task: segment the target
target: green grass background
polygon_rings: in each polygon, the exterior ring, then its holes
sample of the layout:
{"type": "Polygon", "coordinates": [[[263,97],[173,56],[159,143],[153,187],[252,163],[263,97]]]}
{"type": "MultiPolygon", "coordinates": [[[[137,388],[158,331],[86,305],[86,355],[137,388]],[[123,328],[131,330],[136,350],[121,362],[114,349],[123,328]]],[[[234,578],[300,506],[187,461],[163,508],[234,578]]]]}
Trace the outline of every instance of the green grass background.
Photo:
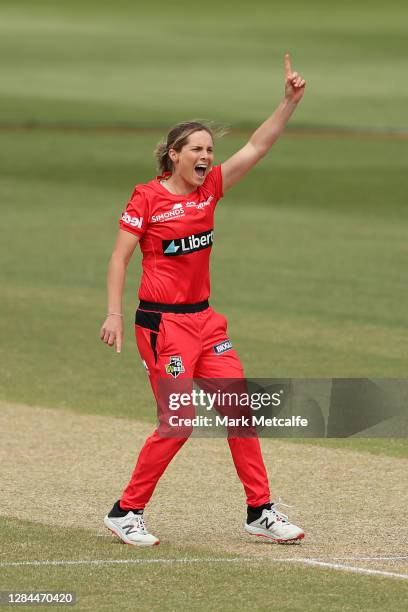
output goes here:
{"type": "Polygon", "coordinates": [[[52,0],[1,0],[0,48],[3,66],[0,87],[2,98],[2,121],[87,122],[124,122],[166,126],[170,123],[191,116],[204,116],[228,122],[256,123],[273,108],[282,93],[282,56],[287,49],[292,53],[294,65],[308,78],[309,90],[295,122],[304,124],[321,124],[406,127],[407,85],[405,80],[407,3],[401,0],[387,4],[383,0],[328,2],[321,0],[283,2],[263,0],[223,3],[207,0],[203,6],[186,1],[145,3],[128,0],[76,0],[56,2],[52,0]]]}

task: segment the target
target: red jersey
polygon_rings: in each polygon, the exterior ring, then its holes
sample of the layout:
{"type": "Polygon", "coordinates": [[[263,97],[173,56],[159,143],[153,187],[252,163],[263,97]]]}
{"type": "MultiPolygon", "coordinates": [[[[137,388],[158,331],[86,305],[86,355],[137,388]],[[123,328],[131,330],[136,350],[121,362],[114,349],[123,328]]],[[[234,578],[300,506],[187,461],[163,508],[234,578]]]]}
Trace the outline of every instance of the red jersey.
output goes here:
{"type": "Polygon", "coordinates": [[[146,301],[170,304],[187,304],[200,302],[208,299],[210,292],[209,261],[214,235],[214,212],[217,202],[223,196],[221,166],[214,166],[207,176],[202,186],[190,194],[178,195],[170,193],[160,182],[160,176],[146,184],[137,185],[119,222],[121,229],[133,233],[140,238],[140,246],[143,256],[142,265],[143,271],[139,293],[139,298],[146,301]]]}

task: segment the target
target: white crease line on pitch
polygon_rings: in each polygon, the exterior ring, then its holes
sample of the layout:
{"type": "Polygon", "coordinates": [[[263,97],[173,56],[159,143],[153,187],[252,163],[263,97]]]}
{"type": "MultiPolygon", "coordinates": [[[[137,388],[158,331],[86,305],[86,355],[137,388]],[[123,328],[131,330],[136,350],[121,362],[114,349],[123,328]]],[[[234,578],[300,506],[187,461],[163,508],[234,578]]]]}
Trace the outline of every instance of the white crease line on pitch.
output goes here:
{"type": "Polygon", "coordinates": [[[364,568],[360,567],[341,564],[322,561],[315,559],[299,559],[297,562],[312,566],[316,566],[325,568],[351,572],[364,574],[369,575],[375,575],[387,577],[390,577],[408,580],[408,574],[402,574],[394,572],[364,568]]]}
{"type": "Polygon", "coordinates": [[[391,555],[389,556],[385,556],[363,557],[331,557],[326,559],[318,557],[321,561],[328,560],[335,561],[339,560],[346,561],[387,561],[404,560],[408,560],[408,555],[395,556],[391,555]]]}
{"type": "Polygon", "coordinates": [[[128,564],[154,564],[160,563],[164,564],[189,563],[222,562],[253,562],[254,558],[246,558],[239,557],[235,558],[172,558],[132,559],[115,559],[93,560],[64,560],[26,561],[4,562],[0,562],[0,567],[29,566],[37,566],[90,565],[128,564]]]}
{"type": "Polygon", "coordinates": [[[362,574],[396,578],[407,580],[408,574],[403,574],[381,570],[371,569],[323,561],[317,559],[297,558],[274,558],[270,559],[266,558],[245,558],[241,557],[227,558],[217,558],[209,557],[209,558],[149,559],[117,559],[95,560],[61,560],[0,562],[0,567],[35,566],[61,566],[92,565],[97,566],[117,564],[155,564],[204,563],[215,563],[219,562],[224,563],[255,562],[294,563],[362,574]]]}

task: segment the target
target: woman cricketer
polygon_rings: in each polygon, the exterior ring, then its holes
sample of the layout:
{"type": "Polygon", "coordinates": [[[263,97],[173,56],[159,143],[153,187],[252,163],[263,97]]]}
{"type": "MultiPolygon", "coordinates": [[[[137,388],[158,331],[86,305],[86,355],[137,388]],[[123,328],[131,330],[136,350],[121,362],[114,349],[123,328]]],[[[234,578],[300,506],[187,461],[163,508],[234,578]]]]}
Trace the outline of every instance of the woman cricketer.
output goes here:
{"type": "MultiPolygon", "coordinates": [[[[214,165],[214,148],[211,130],[201,123],[187,122],[175,126],[156,150],[161,175],[146,184],[137,185],[120,220],[120,227],[108,270],[108,313],[100,333],[101,341],[121,352],[123,337],[122,297],[127,266],[138,242],[143,255],[143,271],[139,293],[140,303],[136,313],[135,330],[139,352],[149,375],[152,388],[157,400],[159,379],[207,378],[242,379],[244,375],[240,360],[227,337],[227,320],[209,306],[209,259],[213,241],[214,213],[217,202],[266,154],[281,134],[304,93],[306,81],[291,68],[290,58],[287,53],[284,58],[285,74],[285,95],[275,112],[255,131],[245,146],[220,165],[214,165]]],[[[143,518],[143,512],[164,470],[186,441],[187,437],[162,437],[157,429],[144,443],[129,483],[104,520],[105,525],[125,543],[140,546],[160,544],[158,538],[149,533],[143,518]]],[[[250,534],[267,537],[277,542],[300,540],[304,537],[303,530],[288,521],[271,500],[267,475],[257,437],[227,437],[234,464],[245,491],[247,502],[247,517],[245,528],[250,534]]]]}

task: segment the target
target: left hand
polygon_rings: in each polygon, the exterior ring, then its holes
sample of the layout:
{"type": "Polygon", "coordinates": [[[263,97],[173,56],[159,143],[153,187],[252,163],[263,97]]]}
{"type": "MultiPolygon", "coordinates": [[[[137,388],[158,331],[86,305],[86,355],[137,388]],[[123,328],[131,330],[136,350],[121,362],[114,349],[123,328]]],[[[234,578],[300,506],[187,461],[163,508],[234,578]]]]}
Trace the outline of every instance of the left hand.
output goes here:
{"type": "Polygon", "coordinates": [[[292,72],[290,57],[287,52],[284,57],[285,75],[285,98],[289,101],[297,103],[300,101],[304,93],[306,82],[297,72],[292,72]]]}

